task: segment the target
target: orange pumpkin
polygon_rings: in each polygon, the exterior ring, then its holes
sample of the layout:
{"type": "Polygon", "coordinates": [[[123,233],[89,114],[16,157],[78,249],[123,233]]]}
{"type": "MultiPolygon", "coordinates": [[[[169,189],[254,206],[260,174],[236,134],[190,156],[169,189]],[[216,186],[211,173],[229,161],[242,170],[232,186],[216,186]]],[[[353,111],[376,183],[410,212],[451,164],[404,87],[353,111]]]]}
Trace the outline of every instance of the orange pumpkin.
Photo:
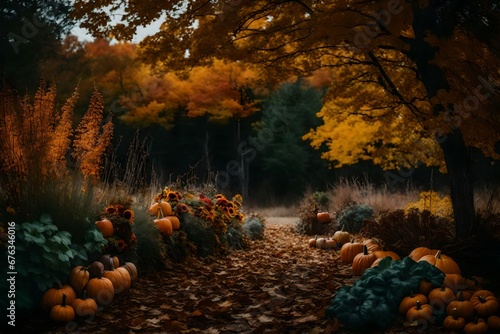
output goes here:
{"type": "Polygon", "coordinates": [[[468,323],[464,326],[463,331],[466,334],[481,334],[486,333],[490,330],[487,324],[484,320],[484,319],[476,317],[474,321],[468,323]]]}
{"type": "Polygon", "coordinates": [[[490,315],[487,319],[487,323],[490,328],[495,331],[500,331],[500,316],[498,315],[490,315]]]}
{"type": "Polygon", "coordinates": [[[392,258],[394,260],[399,260],[400,258],[398,254],[392,251],[383,251],[379,250],[381,251],[375,251],[374,253],[377,257],[378,258],[384,258],[388,256],[392,258]]]}
{"type": "Polygon", "coordinates": [[[478,290],[472,295],[470,301],[473,305],[476,313],[479,317],[483,317],[485,318],[496,313],[500,309],[500,305],[497,299],[491,291],[487,290],[478,290]]]}
{"type": "Polygon", "coordinates": [[[409,309],[406,315],[406,319],[410,322],[423,322],[427,323],[428,322],[432,323],[434,320],[431,306],[428,304],[423,304],[418,300],[417,299],[416,304],[416,305],[409,309]]]}
{"type": "Polygon", "coordinates": [[[373,263],[377,258],[374,253],[369,253],[366,245],[363,245],[363,252],[356,255],[353,260],[352,266],[353,274],[357,276],[361,276],[364,272],[366,269],[370,268],[373,263]]]}
{"type": "Polygon", "coordinates": [[[114,230],[113,225],[111,221],[107,219],[103,219],[99,221],[97,221],[95,222],[96,226],[105,238],[112,237],[114,233],[114,230]]]}
{"type": "Polygon", "coordinates": [[[127,269],[123,267],[120,267],[115,269],[115,271],[119,273],[122,277],[123,282],[124,286],[124,290],[126,291],[130,289],[132,280],[130,274],[127,269]]]}
{"type": "Polygon", "coordinates": [[[117,268],[119,265],[119,259],[117,256],[109,254],[103,254],[100,258],[100,262],[104,265],[104,269],[106,270],[110,270],[111,268],[111,263],[113,266],[113,268],[117,268]]]}
{"type": "Polygon", "coordinates": [[[134,263],[130,262],[124,262],[126,263],[122,266],[127,269],[131,277],[132,282],[134,282],[138,277],[138,272],[137,268],[134,263]]]}
{"type": "Polygon", "coordinates": [[[326,223],[330,222],[330,216],[328,212],[318,212],[317,215],[317,221],[321,223],[326,223]]]}
{"type": "Polygon", "coordinates": [[[86,317],[93,318],[93,317],[97,312],[98,306],[94,299],[90,298],[87,298],[87,294],[85,290],[82,293],[82,297],[80,298],[75,299],[71,304],[77,316],[82,317],[86,317]]]}
{"type": "Polygon", "coordinates": [[[105,271],[103,275],[103,277],[107,278],[108,279],[112,282],[114,289],[114,293],[117,294],[121,293],[121,292],[125,291],[125,283],[122,276],[119,272],[114,269],[114,266],[112,260],[110,260],[110,269],[105,271]]]}
{"type": "Polygon", "coordinates": [[[61,302],[62,303],[54,306],[53,306],[50,312],[50,316],[54,321],[63,322],[68,322],[73,321],[75,317],[75,313],[73,308],[71,306],[67,305],[67,298],[66,294],[62,293],[61,302]]]}
{"type": "Polygon", "coordinates": [[[169,219],[171,222],[173,230],[179,230],[180,228],[180,221],[178,217],[176,216],[166,216],[165,218],[169,219]]]}
{"type": "Polygon", "coordinates": [[[434,255],[439,251],[436,249],[432,249],[425,247],[418,247],[414,249],[413,249],[411,253],[407,256],[409,257],[415,261],[419,261],[423,256],[428,255],[434,255]]]}
{"type": "Polygon", "coordinates": [[[422,279],[419,284],[419,293],[426,295],[428,295],[435,287],[432,282],[426,279],[422,279]]]}
{"type": "Polygon", "coordinates": [[[433,307],[434,313],[443,314],[446,310],[446,306],[452,301],[456,299],[455,294],[451,289],[443,285],[441,288],[436,288],[431,291],[428,296],[429,300],[429,304],[433,307]]]}
{"type": "Polygon", "coordinates": [[[461,290],[457,295],[457,299],[449,303],[447,307],[447,315],[453,315],[454,309],[456,309],[456,313],[457,317],[461,317],[465,319],[466,322],[470,322],[474,319],[475,313],[474,308],[471,302],[463,299],[463,294],[461,290]]]}
{"type": "Polygon", "coordinates": [[[363,241],[363,243],[367,248],[369,252],[373,253],[377,251],[382,251],[382,248],[375,240],[371,239],[367,239],[363,241]]]}
{"type": "Polygon", "coordinates": [[[95,300],[97,304],[102,305],[109,305],[113,301],[114,297],[114,287],[112,282],[108,278],[104,277],[97,277],[89,280],[89,281],[86,287],[87,292],[87,296],[95,300]]]}
{"type": "Polygon", "coordinates": [[[422,304],[426,304],[428,303],[428,299],[425,295],[419,294],[410,293],[410,295],[405,297],[404,297],[399,306],[399,311],[401,315],[406,315],[409,309],[416,306],[418,301],[422,304]]]}
{"type": "Polygon", "coordinates": [[[154,216],[164,218],[162,217],[173,215],[173,212],[171,206],[168,202],[157,202],[159,203],[155,203],[149,208],[149,212],[153,214],[154,216]]]}
{"type": "Polygon", "coordinates": [[[87,268],[82,266],[75,266],[71,271],[69,276],[69,280],[70,284],[73,288],[77,294],[83,293],[82,292],[85,286],[88,282],[90,278],[90,274],[87,268]]]}
{"type": "Polygon", "coordinates": [[[459,291],[467,289],[467,282],[465,277],[464,277],[460,274],[445,274],[445,278],[443,284],[452,290],[456,293],[459,291]]]}
{"type": "Polygon", "coordinates": [[[341,247],[340,254],[341,259],[342,263],[347,264],[352,264],[354,257],[358,254],[363,252],[363,244],[361,243],[354,242],[354,239],[352,239],[351,242],[346,243],[341,247]]]}
{"type": "Polygon", "coordinates": [[[457,314],[456,308],[454,308],[452,314],[453,315],[449,315],[444,319],[443,323],[444,327],[450,331],[456,332],[461,331],[464,327],[466,323],[464,318],[458,317],[457,314]]]}
{"type": "Polygon", "coordinates": [[[43,309],[50,313],[53,307],[57,305],[61,305],[62,300],[64,294],[65,295],[66,301],[69,305],[76,298],[76,294],[74,290],[71,286],[67,285],[63,286],[60,282],[56,282],[56,287],[48,289],[42,296],[42,305],[43,309]]]}
{"type": "Polygon", "coordinates": [[[442,255],[440,250],[434,255],[425,255],[417,262],[424,261],[428,262],[436,267],[446,274],[461,274],[461,271],[458,265],[452,258],[445,255],[442,255]]]}
{"type": "Polygon", "coordinates": [[[155,223],[161,233],[169,236],[173,234],[173,228],[172,224],[170,220],[166,218],[160,218],[154,220],[155,223]]]}

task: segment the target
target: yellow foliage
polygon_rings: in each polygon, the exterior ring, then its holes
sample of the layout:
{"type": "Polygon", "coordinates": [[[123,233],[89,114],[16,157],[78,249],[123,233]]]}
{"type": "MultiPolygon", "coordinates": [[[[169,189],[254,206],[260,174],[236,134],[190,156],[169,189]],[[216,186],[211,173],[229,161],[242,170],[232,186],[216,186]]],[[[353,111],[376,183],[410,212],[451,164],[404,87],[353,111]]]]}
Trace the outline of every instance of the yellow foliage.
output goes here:
{"type": "Polygon", "coordinates": [[[421,211],[426,210],[430,211],[434,215],[451,219],[453,219],[453,210],[451,200],[449,196],[447,195],[440,197],[438,193],[433,191],[420,192],[420,200],[415,202],[408,203],[405,207],[405,212],[407,212],[411,209],[417,209],[421,211]]]}

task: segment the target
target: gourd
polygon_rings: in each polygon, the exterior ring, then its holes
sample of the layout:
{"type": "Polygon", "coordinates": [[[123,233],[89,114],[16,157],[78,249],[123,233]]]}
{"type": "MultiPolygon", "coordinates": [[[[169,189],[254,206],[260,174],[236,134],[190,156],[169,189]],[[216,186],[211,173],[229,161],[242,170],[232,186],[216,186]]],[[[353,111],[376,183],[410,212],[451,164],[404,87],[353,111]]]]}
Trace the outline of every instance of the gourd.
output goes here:
{"type": "Polygon", "coordinates": [[[155,219],[154,221],[160,232],[161,233],[165,235],[169,236],[173,234],[173,227],[171,221],[167,218],[158,218],[160,219],[155,219]]]}
{"type": "Polygon", "coordinates": [[[114,287],[112,282],[108,278],[100,276],[102,277],[98,277],[90,279],[86,287],[87,296],[95,300],[97,304],[102,305],[109,305],[113,301],[114,297],[114,287]]]}
{"type": "Polygon", "coordinates": [[[350,234],[346,231],[340,230],[334,233],[332,238],[339,244],[344,244],[350,242],[351,238],[350,234]]]}
{"type": "Polygon", "coordinates": [[[74,320],[75,316],[75,312],[74,310],[71,306],[67,305],[67,298],[65,293],[62,293],[61,300],[62,298],[62,304],[53,306],[50,312],[50,317],[54,320],[60,322],[69,322],[74,320]]]}
{"type": "Polygon", "coordinates": [[[496,313],[499,309],[500,305],[497,299],[491,291],[487,290],[477,290],[472,296],[470,300],[473,306],[476,313],[479,317],[487,317],[496,313]]]}
{"type": "Polygon", "coordinates": [[[70,284],[73,288],[77,294],[81,294],[85,286],[88,282],[90,278],[90,274],[87,268],[82,266],[75,266],[71,271],[69,276],[69,280],[70,284]]]}
{"type": "Polygon", "coordinates": [[[352,264],[354,257],[358,254],[363,252],[363,244],[361,243],[354,242],[353,238],[350,242],[346,243],[343,244],[340,251],[340,255],[342,263],[347,264],[352,264]]]}
{"type": "Polygon", "coordinates": [[[105,271],[103,275],[103,276],[111,281],[113,285],[115,294],[119,294],[125,290],[125,283],[122,276],[119,272],[114,269],[113,261],[110,259],[109,261],[110,269],[105,271]]]}
{"type": "Polygon", "coordinates": [[[475,317],[474,321],[468,323],[464,326],[463,331],[466,334],[481,334],[486,333],[490,330],[486,322],[481,318],[475,317]]]}
{"type": "Polygon", "coordinates": [[[326,223],[330,222],[330,216],[328,212],[318,212],[317,215],[317,221],[321,223],[326,223]]]}
{"type": "Polygon", "coordinates": [[[451,315],[449,315],[444,319],[443,324],[445,328],[451,331],[461,331],[464,327],[466,323],[464,318],[458,317],[456,308],[454,308],[451,315]]]}
{"type": "Polygon", "coordinates": [[[90,264],[87,268],[89,272],[89,279],[95,278],[97,277],[101,277],[103,273],[105,268],[103,263],[99,261],[94,261],[94,262],[90,264]]]}
{"type": "Polygon", "coordinates": [[[107,219],[103,219],[99,221],[94,222],[97,228],[102,234],[104,238],[112,237],[114,233],[114,230],[113,225],[111,221],[107,219]]]}
{"type": "Polygon", "coordinates": [[[418,300],[417,299],[416,304],[416,305],[409,309],[406,315],[406,319],[411,322],[417,321],[418,322],[420,321],[433,322],[432,307],[428,304],[423,304],[418,300]]]}
{"type": "Polygon", "coordinates": [[[425,247],[418,247],[414,249],[413,249],[411,253],[407,256],[409,257],[415,261],[419,261],[423,256],[430,255],[434,255],[439,251],[436,249],[432,249],[425,247]]]}
{"type": "Polygon", "coordinates": [[[66,302],[70,304],[76,297],[76,294],[73,288],[69,285],[63,285],[59,282],[57,282],[55,287],[51,288],[44,292],[42,296],[42,306],[45,311],[50,312],[55,305],[60,305],[64,294],[66,302]]]}
{"type": "Polygon", "coordinates": [[[138,272],[137,268],[134,263],[130,262],[124,262],[126,263],[122,266],[125,268],[126,268],[130,275],[132,283],[133,282],[138,279],[138,272]]]}
{"type": "Polygon", "coordinates": [[[320,249],[323,249],[325,246],[326,242],[326,238],[321,237],[316,239],[316,247],[320,249]]]}
{"type": "Polygon", "coordinates": [[[453,310],[456,309],[456,313],[458,317],[462,317],[463,318],[468,322],[472,321],[474,319],[475,313],[474,308],[471,302],[463,299],[463,294],[461,290],[459,293],[458,291],[457,299],[449,303],[446,310],[448,315],[452,315],[453,310]]]}
{"type": "Polygon", "coordinates": [[[451,301],[455,300],[455,295],[453,291],[449,288],[443,285],[441,288],[436,288],[432,290],[429,294],[429,303],[432,307],[434,311],[438,313],[441,312],[445,312],[447,306],[451,301]]]}
{"type": "Polygon", "coordinates": [[[436,267],[442,271],[446,274],[461,274],[461,271],[458,265],[452,258],[445,255],[442,255],[439,249],[435,255],[426,255],[422,257],[419,261],[424,261],[428,262],[436,267]]]}
{"type": "Polygon", "coordinates": [[[94,299],[90,298],[87,298],[87,293],[85,289],[82,293],[82,297],[80,298],[75,299],[71,304],[75,312],[76,316],[83,317],[93,317],[97,312],[98,306],[94,299]]]}
{"type": "Polygon", "coordinates": [[[416,306],[417,305],[417,301],[421,303],[422,304],[426,304],[428,303],[428,299],[425,295],[419,294],[415,294],[411,292],[410,295],[405,297],[401,302],[399,306],[399,313],[402,315],[406,315],[411,308],[416,306]]]}
{"type": "Polygon", "coordinates": [[[363,248],[363,252],[356,255],[353,260],[352,266],[353,274],[357,276],[361,276],[364,272],[366,269],[370,268],[373,263],[377,258],[374,253],[369,253],[366,245],[364,245],[363,248]]]}
{"type": "Polygon", "coordinates": [[[171,222],[173,230],[179,230],[180,228],[180,221],[178,217],[176,216],[167,216],[164,218],[167,218],[171,222]]]}

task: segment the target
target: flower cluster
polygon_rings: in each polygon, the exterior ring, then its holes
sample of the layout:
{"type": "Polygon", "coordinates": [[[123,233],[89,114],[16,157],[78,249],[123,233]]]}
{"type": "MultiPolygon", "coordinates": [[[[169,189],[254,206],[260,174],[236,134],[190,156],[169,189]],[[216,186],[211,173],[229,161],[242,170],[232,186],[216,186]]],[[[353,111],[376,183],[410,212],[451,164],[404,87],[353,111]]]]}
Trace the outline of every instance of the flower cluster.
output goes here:
{"type": "Polygon", "coordinates": [[[108,253],[115,254],[121,253],[132,248],[136,245],[136,237],[132,230],[132,226],[134,223],[134,213],[129,204],[114,203],[105,208],[100,215],[102,219],[107,219],[112,222],[114,231],[113,236],[107,238],[108,243],[105,247],[105,251],[108,253]]]}
{"type": "Polygon", "coordinates": [[[434,191],[429,191],[427,192],[420,192],[420,201],[412,202],[408,203],[405,207],[405,212],[408,213],[410,209],[414,208],[421,211],[426,210],[430,211],[434,215],[446,218],[453,219],[453,210],[451,201],[450,197],[446,195],[441,198],[438,193],[434,191]]]}

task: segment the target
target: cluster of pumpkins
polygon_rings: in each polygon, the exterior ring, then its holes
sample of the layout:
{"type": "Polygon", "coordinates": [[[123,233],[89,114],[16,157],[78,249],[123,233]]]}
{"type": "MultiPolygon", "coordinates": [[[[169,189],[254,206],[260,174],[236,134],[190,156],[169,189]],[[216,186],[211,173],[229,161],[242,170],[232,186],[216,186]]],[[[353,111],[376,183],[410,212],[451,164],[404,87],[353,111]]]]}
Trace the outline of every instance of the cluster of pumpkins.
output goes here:
{"type": "Polygon", "coordinates": [[[308,240],[309,247],[323,249],[338,249],[344,244],[350,241],[351,237],[350,233],[342,230],[338,230],[330,237],[319,237],[317,236],[308,240]]]}
{"type": "Polygon", "coordinates": [[[127,262],[120,266],[118,257],[106,254],[100,258],[100,261],[95,261],[87,267],[81,266],[77,266],[72,269],[69,275],[69,285],[62,285],[59,281],[57,286],[44,292],[41,301],[41,306],[46,312],[50,314],[50,318],[59,322],[68,322],[73,321],[75,317],[86,318],[91,318],[95,316],[99,305],[109,305],[113,300],[115,296],[129,290],[132,283],[136,280],[138,275],[136,266],[131,262],[127,262]]]}
{"type": "Polygon", "coordinates": [[[170,203],[165,201],[161,201],[153,204],[149,209],[150,213],[155,216],[154,222],[158,228],[161,233],[168,236],[172,235],[174,230],[180,230],[180,221],[178,217],[174,214],[170,203]]]}
{"type": "Polygon", "coordinates": [[[400,305],[400,313],[410,322],[424,322],[432,323],[438,316],[443,318],[443,326],[450,331],[467,333],[465,334],[496,332],[500,332],[500,304],[493,292],[476,286],[475,282],[462,276],[460,267],[452,258],[443,254],[439,250],[422,247],[418,247],[411,252],[409,257],[416,261],[426,261],[434,265],[446,275],[442,287],[435,287],[425,281],[421,282],[418,293],[405,297],[400,305]]]}
{"type": "MultiPolygon", "coordinates": [[[[493,292],[477,287],[475,282],[462,276],[460,266],[449,256],[442,254],[440,250],[423,247],[416,247],[408,256],[415,261],[425,261],[441,270],[445,275],[443,285],[439,287],[434,286],[429,281],[421,280],[419,291],[404,298],[400,303],[399,312],[409,323],[426,324],[433,323],[439,316],[443,322],[443,326],[450,331],[467,333],[486,333],[490,331],[500,332],[500,304],[493,292]]],[[[351,264],[354,275],[361,276],[366,269],[376,266],[384,258],[388,256],[395,260],[400,259],[399,255],[391,251],[383,251],[373,239],[367,239],[361,242],[356,242],[352,239],[350,243],[345,243],[340,250],[341,261],[345,264],[351,264]]]]}

